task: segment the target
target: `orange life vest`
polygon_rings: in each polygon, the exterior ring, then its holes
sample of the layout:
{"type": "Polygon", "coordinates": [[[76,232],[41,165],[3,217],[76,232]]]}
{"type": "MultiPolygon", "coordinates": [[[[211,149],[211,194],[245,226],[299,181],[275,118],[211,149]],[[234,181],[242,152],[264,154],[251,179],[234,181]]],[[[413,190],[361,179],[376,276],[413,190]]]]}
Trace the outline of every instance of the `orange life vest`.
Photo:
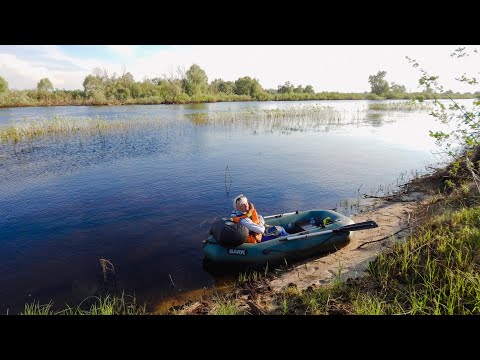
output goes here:
{"type": "MultiPolygon", "coordinates": [[[[255,224],[259,225],[260,223],[259,217],[254,207],[253,203],[249,203],[249,211],[243,215],[239,216],[233,218],[233,223],[237,223],[243,218],[250,218],[255,224]]],[[[248,236],[246,240],[247,243],[257,243],[261,242],[262,237],[262,233],[257,233],[250,231],[248,236]]]]}

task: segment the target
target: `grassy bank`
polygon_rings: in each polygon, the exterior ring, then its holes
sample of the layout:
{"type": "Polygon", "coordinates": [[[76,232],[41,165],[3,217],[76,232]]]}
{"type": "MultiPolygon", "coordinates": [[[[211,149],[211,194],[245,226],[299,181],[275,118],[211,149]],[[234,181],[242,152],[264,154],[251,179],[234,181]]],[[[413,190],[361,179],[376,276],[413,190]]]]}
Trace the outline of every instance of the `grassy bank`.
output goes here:
{"type": "Polygon", "coordinates": [[[447,209],[444,214],[432,217],[423,227],[405,241],[395,245],[391,252],[380,255],[375,262],[370,263],[365,277],[345,282],[336,281],[325,287],[301,291],[294,287],[288,288],[275,300],[283,314],[356,314],[360,315],[399,314],[463,314],[480,314],[480,275],[479,270],[480,260],[478,256],[480,248],[480,206],[471,208],[447,209]]]}
{"type": "Polygon", "coordinates": [[[333,92],[305,93],[271,93],[263,91],[253,96],[246,94],[242,95],[221,93],[211,93],[190,95],[177,89],[177,91],[161,92],[157,95],[145,94],[127,97],[120,93],[104,94],[97,93],[88,95],[85,91],[77,90],[60,90],[50,91],[28,90],[13,90],[0,94],[0,108],[47,106],[94,106],[117,105],[143,105],[176,104],[249,101],[294,101],[317,100],[375,100],[398,99],[408,100],[419,99],[448,99],[452,97],[456,99],[474,99],[475,95],[468,93],[463,94],[459,93],[453,94],[417,92],[413,93],[387,93],[381,96],[371,93],[347,93],[333,92]]]}

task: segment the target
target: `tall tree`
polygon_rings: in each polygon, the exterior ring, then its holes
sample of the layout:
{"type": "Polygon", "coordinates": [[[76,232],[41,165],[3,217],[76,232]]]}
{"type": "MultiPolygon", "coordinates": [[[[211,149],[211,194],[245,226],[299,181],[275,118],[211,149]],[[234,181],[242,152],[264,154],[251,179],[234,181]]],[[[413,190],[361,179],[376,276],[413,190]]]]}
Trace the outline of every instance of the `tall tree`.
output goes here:
{"type": "Polygon", "coordinates": [[[103,86],[102,80],[98,75],[96,76],[92,75],[88,75],[84,80],[83,85],[86,96],[89,97],[93,96],[95,94],[103,93],[104,89],[104,84],[103,86]]]}
{"type": "Polygon", "coordinates": [[[375,75],[370,75],[368,80],[371,85],[371,93],[373,93],[377,95],[381,95],[385,93],[389,90],[389,85],[387,81],[385,79],[386,73],[387,75],[386,71],[380,71],[375,75]]]}
{"type": "Polygon", "coordinates": [[[8,87],[8,83],[4,78],[0,76],[0,93],[7,92],[8,92],[9,88],[8,87]]]}
{"type": "Polygon", "coordinates": [[[312,85],[307,85],[304,90],[305,93],[313,93],[311,94],[315,93],[314,89],[312,85]]]}
{"type": "Polygon", "coordinates": [[[292,84],[288,81],[283,85],[279,85],[278,88],[278,92],[281,93],[286,93],[288,94],[293,92],[295,88],[293,84],[292,84]]]}
{"type": "Polygon", "coordinates": [[[394,82],[393,81],[390,87],[390,91],[396,93],[406,93],[406,87],[402,85],[398,84],[397,84],[394,82]]]}
{"type": "Polygon", "coordinates": [[[193,64],[185,74],[184,83],[184,89],[187,94],[191,96],[194,95],[206,93],[208,88],[208,78],[204,70],[200,68],[197,64],[193,64]]]}
{"type": "Polygon", "coordinates": [[[296,93],[303,93],[304,91],[303,86],[301,85],[299,85],[295,88],[294,88],[293,92],[296,93]]]}
{"type": "Polygon", "coordinates": [[[249,95],[252,97],[256,97],[261,94],[263,90],[259,82],[256,78],[253,79],[248,76],[237,79],[235,82],[235,93],[239,95],[249,95]]]}
{"type": "Polygon", "coordinates": [[[47,78],[43,78],[38,82],[37,86],[37,90],[42,91],[53,91],[53,85],[51,81],[47,78]]]}
{"type": "Polygon", "coordinates": [[[235,88],[235,83],[231,81],[227,81],[219,84],[218,90],[223,93],[228,94],[234,94],[235,92],[236,86],[235,88]]]}

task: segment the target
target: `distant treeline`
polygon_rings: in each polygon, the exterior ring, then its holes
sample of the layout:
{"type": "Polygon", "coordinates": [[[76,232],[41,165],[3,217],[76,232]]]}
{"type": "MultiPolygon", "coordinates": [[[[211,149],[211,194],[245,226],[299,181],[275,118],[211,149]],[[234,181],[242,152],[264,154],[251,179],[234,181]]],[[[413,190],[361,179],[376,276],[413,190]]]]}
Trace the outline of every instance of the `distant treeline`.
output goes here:
{"type": "Polygon", "coordinates": [[[471,98],[480,97],[480,91],[474,94],[468,93],[456,93],[449,91],[442,93],[435,93],[430,91],[407,93],[404,86],[392,83],[391,87],[384,79],[386,72],[381,72],[368,78],[373,91],[361,93],[320,92],[316,93],[311,85],[301,85],[295,86],[288,81],[276,89],[263,89],[258,79],[247,76],[239,78],[235,81],[225,81],[221,79],[215,79],[209,83],[206,72],[194,63],[187,71],[180,69],[169,77],[146,79],[142,81],[135,81],[133,75],[127,72],[120,76],[114,74],[110,76],[106,70],[96,69],[84,79],[83,90],[66,90],[54,89],[52,82],[47,78],[41,79],[34,90],[9,90],[8,83],[4,78],[0,77],[0,107],[40,106],[83,105],[163,104],[174,104],[237,101],[287,101],[310,100],[351,100],[412,99],[459,98],[471,98]]]}

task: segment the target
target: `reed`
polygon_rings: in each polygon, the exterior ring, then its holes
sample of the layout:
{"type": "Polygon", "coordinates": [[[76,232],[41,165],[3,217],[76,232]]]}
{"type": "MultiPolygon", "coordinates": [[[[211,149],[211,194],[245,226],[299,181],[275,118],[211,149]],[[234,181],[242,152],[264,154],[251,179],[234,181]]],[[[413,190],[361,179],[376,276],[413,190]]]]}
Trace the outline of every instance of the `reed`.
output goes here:
{"type": "Polygon", "coordinates": [[[336,110],[332,107],[315,105],[313,106],[293,107],[284,109],[255,109],[251,108],[239,110],[200,112],[185,115],[196,126],[219,126],[227,128],[242,128],[248,131],[251,131],[253,135],[264,133],[268,134],[275,133],[289,134],[293,132],[320,131],[329,131],[331,127],[336,127],[357,124],[363,121],[365,117],[366,110],[357,109],[357,111],[336,110]]]}
{"type": "Polygon", "coordinates": [[[401,102],[379,103],[374,103],[368,104],[368,110],[385,111],[428,111],[433,109],[433,105],[430,103],[421,103],[414,101],[405,101],[401,102]]]}
{"type": "Polygon", "coordinates": [[[129,119],[108,120],[97,117],[95,118],[81,118],[56,116],[52,118],[42,118],[30,120],[23,120],[6,127],[0,129],[0,140],[4,143],[11,143],[15,144],[25,141],[31,141],[40,138],[81,134],[84,135],[91,135],[102,136],[107,133],[115,131],[126,131],[134,127],[137,127],[146,123],[144,119],[129,119]]]}

